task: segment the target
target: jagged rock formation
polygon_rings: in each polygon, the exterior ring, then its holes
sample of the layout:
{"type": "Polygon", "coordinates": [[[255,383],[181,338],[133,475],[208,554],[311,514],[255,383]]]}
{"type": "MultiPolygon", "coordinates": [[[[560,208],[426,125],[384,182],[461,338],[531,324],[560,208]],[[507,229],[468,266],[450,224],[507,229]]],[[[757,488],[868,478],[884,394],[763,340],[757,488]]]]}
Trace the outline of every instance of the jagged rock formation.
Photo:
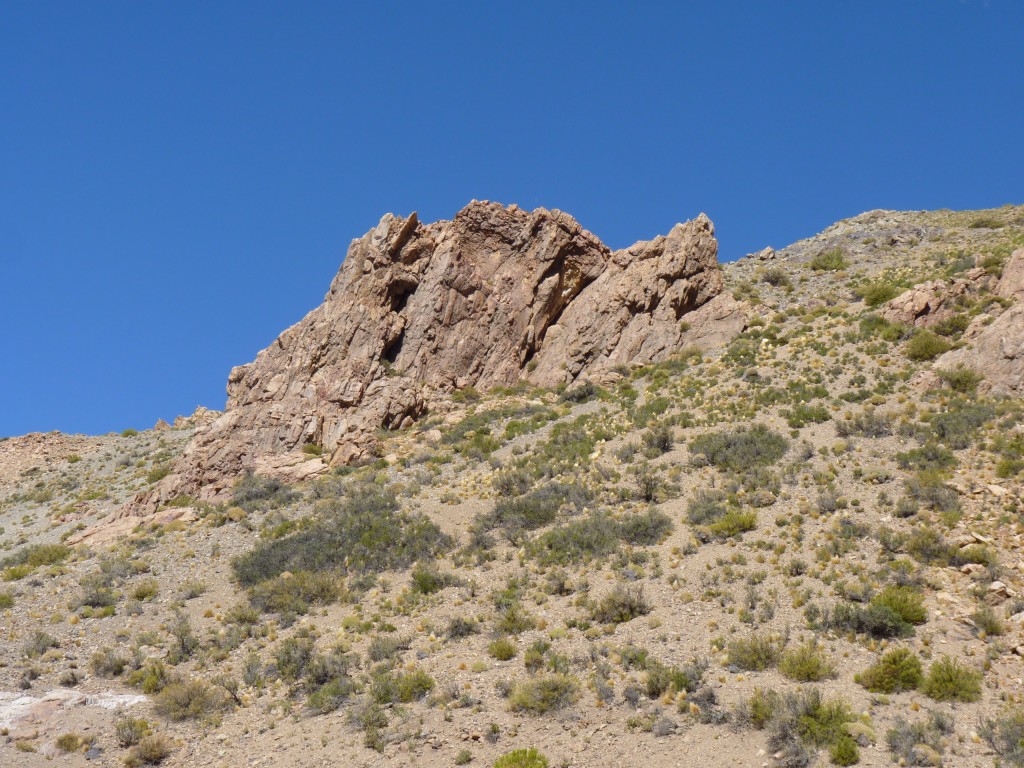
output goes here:
{"type": "Polygon", "coordinates": [[[965,346],[946,353],[936,361],[935,368],[941,370],[968,367],[984,377],[979,389],[986,394],[1017,397],[1024,395],[1024,304],[1021,300],[1024,296],[1024,249],[1018,249],[1010,256],[995,290],[997,295],[1017,303],[997,316],[979,315],[970,325],[964,335],[965,346]]]}
{"type": "Polygon", "coordinates": [[[525,376],[538,385],[551,386],[601,374],[620,364],[660,361],[682,346],[722,344],[745,327],[743,307],[723,292],[713,225],[705,215],[674,227],[668,234],[614,253],[565,213],[540,209],[532,211],[475,201],[450,220],[424,225],[415,217],[385,216],[375,228],[353,243],[322,305],[284,333],[252,362],[230,372],[226,412],[207,427],[201,427],[176,470],[135,505],[148,510],[182,492],[215,499],[245,470],[297,480],[370,454],[376,446],[375,430],[402,428],[425,413],[431,402],[456,388],[512,385],[525,376]],[[323,448],[322,459],[301,452],[307,444],[323,448]]]}

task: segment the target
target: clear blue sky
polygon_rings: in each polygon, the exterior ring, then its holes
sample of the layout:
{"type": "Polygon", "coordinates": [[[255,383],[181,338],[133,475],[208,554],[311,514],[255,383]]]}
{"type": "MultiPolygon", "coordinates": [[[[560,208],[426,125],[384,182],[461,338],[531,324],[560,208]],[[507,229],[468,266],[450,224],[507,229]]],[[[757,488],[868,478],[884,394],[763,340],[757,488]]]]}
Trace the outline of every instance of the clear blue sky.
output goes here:
{"type": "Polygon", "coordinates": [[[649,238],[705,210],[716,223],[723,260],[813,234],[834,221],[873,208],[977,208],[1024,202],[1024,4],[1018,0],[793,1],[620,3],[56,2],[0,2],[0,313],[4,342],[0,366],[0,436],[52,429],[92,433],[144,427],[201,405],[222,408],[227,374],[319,303],[351,240],[371,228],[385,211],[447,219],[472,198],[565,209],[614,248],[649,238]]]}

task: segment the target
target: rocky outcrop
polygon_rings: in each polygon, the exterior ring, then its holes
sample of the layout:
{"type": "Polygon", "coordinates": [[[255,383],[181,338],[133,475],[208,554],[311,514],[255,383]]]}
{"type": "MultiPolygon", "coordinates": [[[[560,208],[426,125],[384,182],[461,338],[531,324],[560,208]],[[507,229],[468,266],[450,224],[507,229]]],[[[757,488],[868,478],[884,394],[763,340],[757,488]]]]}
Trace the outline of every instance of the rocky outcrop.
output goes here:
{"type": "Polygon", "coordinates": [[[1011,255],[995,288],[996,295],[1017,302],[997,316],[979,315],[964,333],[965,346],[946,353],[937,360],[934,367],[938,370],[954,369],[958,367],[968,367],[984,377],[978,390],[989,395],[1019,397],[1024,396],[1024,304],[1021,300],[1024,296],[1024,249],[1019,249],[1011,255]]]}
{"type": "Polygon", "coordinates": [[[928,327],[934,325],[951,316],[954,312],[952,306],[957,298],[965,294],[967,289],[966,283],[962,281],[948,282],[940,279],[919,284],[886,303],[880,314],[886,321],[920,327],[928,327]]]}
{"type": "Polygon", "coordinates": [[[458,388],[512,385],[524,377],[543,387],[566,383],[624,364],[659,361],[686,344],[717,344],[741,331],[746,320],[741,306],[722,291],[713,226],[705,215],[674,227],[668,234],[614,253],[565,213],[540,209],[532,211],[475,201],[450,220],[424,225],[415,217],[385,216],[375,228],[353,243],[322,305],[284,333],[252,362],[230,372],[226,412],[199,429],[176,470],[133,506],[147,511],[181,493],[216,499],[242,471],[252,470],[296,480],[373,453],[377,444],[375,430],[404,428],[425,413],[431,402],[458,388]]]}

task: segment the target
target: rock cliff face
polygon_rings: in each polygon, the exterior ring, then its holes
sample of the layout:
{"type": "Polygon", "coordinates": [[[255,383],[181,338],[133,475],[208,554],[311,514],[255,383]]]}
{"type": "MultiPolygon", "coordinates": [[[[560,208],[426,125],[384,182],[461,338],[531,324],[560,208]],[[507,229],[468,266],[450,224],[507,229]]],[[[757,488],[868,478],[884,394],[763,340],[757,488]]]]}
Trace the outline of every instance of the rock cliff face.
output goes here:
{"type": "Polygon", "coordinates": [[[540,209],[532,211],[475,201],[450,220],[424,225],[415,217],[385,216],[375,228],[353,243],[323,303],[257,355],[256,360],[230,372],[226,411],[210,425],[200,428],[175,472],[134,504],[136,509],[151,509],[181,492],[216,499],[243,470],[298,479],[373,453],[376,429],[404,427],[425,413],[431,402],[458,388],[511,385],[524,378],[544,387],[596,376],[620,364],[659,361],[686,344],[718,345],[742,330],[746,321],[742,306],[723,293],[712,222],[703,215],[654,239],[614,253],[565,213],[540,209]],[[323,448],[322,459],[301,452],[306,444],[323,448]]]}

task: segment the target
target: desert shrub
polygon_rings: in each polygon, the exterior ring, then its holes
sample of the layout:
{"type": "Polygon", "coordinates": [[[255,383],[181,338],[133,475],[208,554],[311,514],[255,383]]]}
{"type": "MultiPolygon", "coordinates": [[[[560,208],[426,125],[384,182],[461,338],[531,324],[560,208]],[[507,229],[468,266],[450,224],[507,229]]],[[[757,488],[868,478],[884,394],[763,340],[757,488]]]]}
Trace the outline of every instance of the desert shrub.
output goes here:
{"type": "Polygon", "coordinates": [[[426,595],[433,594],[451,586],[459,585],[460,580],[452,574],[443,573],[431,565],[418,564],[411,572],[410,590],[415,593],[426,595]]]}
{"type": "Polygon", "coordinates": [[[951,657],[945,656],[932,664],[921,686],[921,691],[926,695],[938,701],[974,702],[981,698],[982,672],[966,665],[951,657]]]}
{"type": "Polygon", "coordinates": [[[706,527],[706,531],[712,538],[723,539],[731,538],[745,532],[756,529],[757,513],[753,510],[730,509],[723,516],[706,527]]]}
{"type": "Polygon", "coordinates": [[[501,526],[511,530],[531,530],[548,525],[555,521],[559,511],[564,504],[572,504],[578,510],[593,498],[589,490],[582,486],[559,483],[548,483],[518,498],[504,499],[498,501],[492,514],[485,518],[483,522],[488,529],[501,526]]]}
{"type": "Polygon", "coordinates": [[[415,668],[407,671],[379,670],[374,673],[370,688],[370,696],[375,703],[382,705],[392,703],[409,703],[424,698],[436,685],[434,680],[426,671],[419,668],[415,668]]]}
{"type": "Polygon", "coordinates": [[[774,666],[778,663],[781,652],[780,644],[775,640],[765,635],[754,634],[744,638],[737,638],[728,645],[728,663],[745,670],[762,671],[774,666]]]}
{"type": "Polygon", "coordinates": [[[66,560],[71,551],[68,547],[62,544],[38,544],[24,547],[0,561],[0,568],[9,568],[15,566],[26,566],[31,570],[42,566],[59,564],[66,560]]]}
{"type": "Polygon", "coordinates": [[[518,749],[514,750],[499,757],[494,764],[494,768],[548,768],[549,764],[548,759],[535,748],[518,749]]]}
{"type": "Polygon", "coordinates": [[[36,630],[25,641],[23,645],[23,651],[25,656],[30,659],[34,659],[41,656],[51,649],[60,647],[58,641],[50,635],[42,631],[36,630]]]}
{"type": "Polygon", "coordinates": [[[158,765],[168,758],[173,751],[173,743],[168,737],[158,734],[152,734],[144,737],[131,749],[125,759],[125,765],[130,768],[141,765],[158,765]]]}
{"type": "Polygon", "coordinates": [[[890,282],[883,280],[877,280],[868,283],[858,289],[857,293],[869,308],[875,308],[887,302],[900,294],[901,290],[898,286],[890,282]]]}
{"type": "Polygon", "coordinates": [[[905,348],[905,353],[909,359],[919,362],[930,361],[952,348],[951,344],[943,338],[926,329],[918,329],[912,335],[905,348]]]}
{"type": "Polygon", "coordinates": [[[581,404],[597,397],[602,393],[601,389],[591,381],[587,380],[581,383],[566,389],[560,394],[559,399],[562,402],[576,404],[581,404]]]}
{"type": "Polygon", "coordinates": [[[461,617],[455,617],[450,620],[445,632],[445,637],[450,640],[462,639],[471,636],[480,632],[479,624],[474,620],[461,617]]]}
{"type": "Polygon", "coordinates": [[[848,704],[841,699],[825,700],[817,688],[785,694],[771,719],[768,743],[772,752],[782,753],[781,765],[792,766],[808,765],[814,756],[808,749],[828,748],[834,762],[838,756],[840,765],[855,764],[859,759],[859,754],[855,743],[847,730],[847,724],[856,720],[848,704]]]}
{"type": "Polygon", "coordinates": [[[300,679],[305,672],[307,667],[312,660],[314,652],[314,641],[312,637],[301,635],[283,639],[274,653],[277,670],[281,677],[286,680],[293,681],[300,679]]]}
{"type": "Polygon", "coordinates": [[[871,605],[888,608],[898,615],[903,622],[915,625],[924,624],[927,620],[927,613],[924,607],[922,594],[912,587],[906,586],[889,585],[871,600],[871,605]]]}
{"type": "Polygon", "coordinates": [[[655,545],[664,539],[673,530],[673,524],[670,517],[662,511],[653,508],[644,512],[633,515],[619,522],[619,537],[626,542],[634,545],[647,546],[655,545]]]}
{"type": "Polygon", "coordinates": [[[15,603],[15,598],[13,592],[9,591],[0,591],[0,610],[4,610],[12,608],[15,603]]]}
{"type": "Polygon", "coordinates": [[[920,447],[896,455],[896,460],[900,467],[906,470],[924,471],[949,469],[956,466],[957,462],[955,455],[948,449],[934,442],[929,442],[920,447]]]}
{"type": "Polygon", "coordinates": [[[907,553],[919,561],[926,564],[944,566],[950,564],[957,556],[956,546],[950,543],[936,530],[930,527],[916,527],[909,537],[906,546],[907,553]]]}
{"type": "Polygon", "coordinates": [[[710,433],[699,436],[691,442],[690,449],[691,454],[702,454],[709,463],[721,469],[743,471],[752,467],[774,464],[783,457],[788,447],[788,442],[785,438],[761,424],[756,424],[748,429],[740,428],[735,430],[710,433]]]}
{"type": "Polygon", "coordinates": [[[956,392],[963,394],[974,394],[984,377],[973,370],[963,366],[959,366],[953,369],[944,369],[937,372],[940,378],[944,383],[948,387],[956,392]]]}
{"type": "Polygon", "coordinates": [[[129,747],[139,743],[141,739],[149,733],[149,725],[147,720],[125,717],[118,720],[115,724],[115,738],[119,746],[124,747],[129,747]]]}
{"type": "Polygon", "coordinates": [[[406,638],[401,637],[397,635],[378,635],[373,638],[370,643],[367,650],[368,655],[371,661],[377,662],[393,658],[403,651],[408,650],[411,645],[410,641],[406,638]]]}
{"type": "Polygon", "coordinates": [[[190,680],[173,682],[166,685],[154,699],[155,710],[161,715],[173,721],[178,721],[210,718],[228,708],[229,700],[222,689],[213,686],[201,679],[195,678],[190,680]]]}
{"type": "Polygon", "coordinates": [[[844,269],[848,266],[848,262],[845,257],[841,249],[837,247],[832,249],[820,252],[810,259],[808,263],[809,268],[815,271],[836,271],[844,269]]]}
{"type": "Polygon", "coordinates": [[[837,434],[841,437],[860,436],[874,438],[892,435],[892,417],[888,414],[880,414],[873,409],[866,409],[856,414],[852,414],[851,418],[837,421],[835,425],[837,434]]]}
{"type": "Polygon", "coordinates": [[[66,753],[78,752],[92,744],[95,740],[95,736],[84,736],[81,734],[71,732],[61,734],[56,738],[55,743],[57,748],[66,753]]]}
{"type": "Polygon", "coordinates": [[[898,717],[886,734],[886,742],[895,760],[905,765],[942,765],[941,754],[943,750],[943,737],[953,732],[954,724],[951,717],[932,711],[926,719],[910,723],[904,717],[898,717]]]}
{"type": "Polygon", "coordinates": [[[511,638],[503,637],[496,639],[489,644],[488,649],[488,653],[497,660],[502,661],[508,661],[515,657],[518,651],[516,643],[511,638]]]}
{"type": "Polygon", "coordinates": [[[254,550],[233,560],[232,567],[242,585],[250,586],[289,571],[296,573],[302,571],[320,572],[334,570],[353,573],[377,572],[404,568],[419,560],[432,559],[436,553],[451,545],[451,539],[423,514],[399,512],[398,501],[390,491],[371,487],[353,490],[345,499],[321,501],[318,505],[319,519],[304,530],[277,540],[260,542],[254,550]]]}
{"type": "Polygon", "coordinates": [[[509,706],[512,711],[522,711],[537,715],[564,708],[575,702],[579,691],[579,683],[575,678],[564,674],[554,673],[518,681],[514,684],[509,699],[509,706]]]}
{"type": "Polygon", "coordinates": [[[958,510],[960,506],[956,492],[947,486],[943,475],[940,471],[930,470],[916,473],[905,481],[905,487],[909,496],[917,502],[939,512],[950,512],[958,510]]]}
{"type": "Polygon", "coordinates": [[[969,228],[974,229],[986,228],[987,229],[996,229],[1004,227],[1004,223],[994,216],[988,215],[984,215],[976,218],[969,223],[969,228]]]}
{"type": "Polygon", "coordinates": [[[349,676],[348,671],[350,664],[349,656],[342,649],[336,648],[326,654],[315,654],[307,665],[303,686],[308,694],[307,704],[315,711],[322,715],[336,710],[352,695],[356,688],[354,681],[349,676]]]}
{"type": "Polygon", "coordinates": [[[530,543],[527,548],[528,552],[545,565],[563,565],[586,562],[613,552],[618,547],[620,530],[618,523],[607,514],[596,513],[583,520],[573,521],[565,525],[545,532],[530,543]]]}
{"type": "Polygon", "coordinates": [[[1005,714],[997,718],[989,718],[984,721],[980,730],[980,734],[1007,766],[1014,768],[1024,768],[1024,710],[1018,708],[1009,711],[1005,714]]]}
{"type": "Polygon", "coordinates": [[[283,613],[306,614],[312,605],[327,605],[333,603],[342,596],[343,592],[340,579],[333,573],[315,573],[307,571],[299,571],[273,578],[253,586],[250,591],[249,598],[253,607],[260,611],[268,613],[283,613]]]}
{"type": "Polygon", "coordinates": [[[90,666],[96,675],[109,678],[118,677],[130,666],[131,660],[110,647],[103,647],[92,655],[90,662],[90,666]]]}
{"type": "Polygon", "coordinates": [[[797,647],[784,651],[779,662],[779,670],[785,677],[800,682],[816,682],[832,677],[835,672],[835,667],[821,647],[815,641],[809,641],[797,647]]]}
{"type": "Polygon", "coordinates": [[[682,666],[668,666],[654,659],[647,659],[643,666],[646,670],[645,682],[646,692],[652,700],[667,692],[680,693],[684,692],[691,693],[697,690],[700,686],[707,668],[707,663],[701,660],[682,666]]]}
{"type": "Polygon", "coordinates": [[[717,489],[699,489],[687,504],[687,520],[694,525],[704,525],[712,522],[724,516],[728,509],[725,492],[717,489]]]}
{"type": "Polygon", "coordinates": [[[979,630],[990,636],[995,636],[1002,635],[1006,629],[1005,625],[1001,619],[996,613],[991,606],[983,605],[970,616],[979,630]]]}
{"type": "Polygon", "coordinates": [[[871,692],[890,694],[915,689],[920,685],[923,679],[922,666],[918,657],[909,648],[895,648],[887,652],[871,666],[854,676],[855,681],[871,692]]]}
{"type": "Polygon", "coordinates": [[[871,313],[864,316],[859,323],[859,329],[862,339],[867,340],[878,338],[891,342],[898,342],[910,337],[913,331],[912,327],[897,323],[892,323],[875,314],[871,313]]]}
{"type": "Polygon", "coordinates": [[[888,607],[875,604],[859,606],[848,603],[840,603],[834,607],[825,624],[830,628],[853,632],[857,634],[866,634],[878,639],[901,637],[913,634],[914,626],[902,620],[900,615],[888,607]]]}
{"type": "Polygon", "coordinates": [[[788,287],[792,285],[791,280],[786,270],[780,267],[775,266],[764,270],[760,277],[762,281],[774,287],[788,287]]]}
{"type": "Polygon", "coordinates": [[[995,411],[991,406],[954,400],[945,411],[933,417],[929,423],[930,428],[937,440],[949,448],[956,449],[963,449],[971,446],[977,433],[984,424],[995,416],[995,411]]]}
{"type": "Polygon", "coordinates": [[[831,415],[827,409],[820,405],[815,405],[799,403],[791,409],[784,411],[788,426],[794,429],[799,429],[810,423],[822,423],[830,419],[831,415]]]}
{"type": "Polygon", "coordinates": [[[762,730],[769,725],[775,713],[781,710],[781,696],[773,689],[755,688],[749,698],[740,702],[736,711],[736,725],[748,725],[757,730],[762,730]]]}
{"type": "Polygon", "coordinates": [[[664,454],[672,450],[675,441],[672,429],[667,425],[661,424],[645,431],[642,435],[642,439],[645,449],[645,453],[650,459],[664,454]]]}
{"type": "Polygon", "coordinates": [[[648,614],[652,610],[652,606],[645,599],[642,586],[638,585],[623,585],[619,584],[591,608],[591,617],[595,622],[614,624],[624,623],[640,616],[648,614]]]}
{"type": "Polygon", "coordinates": [[[298,493],[289,488],[279,480],[257,476],[251,473],[247,473],[238,481],[233,490],[232,505],[240,507],[248,512],[259,510],[272,509],[287,505],[298,498],[298,493]]]}

